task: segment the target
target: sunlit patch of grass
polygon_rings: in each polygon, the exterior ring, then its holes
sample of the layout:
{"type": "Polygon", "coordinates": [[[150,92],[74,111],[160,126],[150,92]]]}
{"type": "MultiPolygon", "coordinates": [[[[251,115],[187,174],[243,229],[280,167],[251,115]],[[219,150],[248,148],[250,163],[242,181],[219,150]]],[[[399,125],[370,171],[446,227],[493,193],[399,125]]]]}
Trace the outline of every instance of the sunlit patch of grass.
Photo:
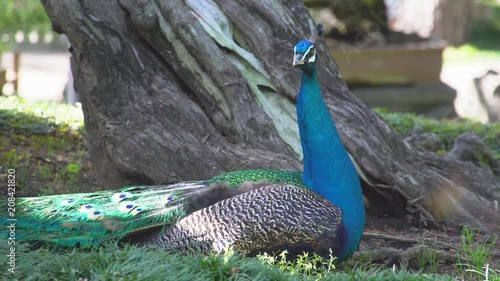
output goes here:
{"type": "Polygon", "coordinates": [[[17,176],[17,196],[24,196],[48,195],[55,192],[62,193],[77,191],[76,183],[83,178],[84,174],[88,172],[91,167],[88,163],[88,155],[86,143],[83,137],[83,117],[81,108],[65,104],[53,102],[28,102],[18,97],[0,97],[0,174],[8,169],[15,169],[17,176]]]}
{"type": "Polygon", "coordinates": [[[462,63],[474,61],[484,61],[492,59],[500,59],[500,44],[498,50],[485,50],[481,49],[474,45],[470,44],[466,44],[458,47],[447,47],[444,51],[443,55],[443,59],[445,63],[462,63]]]}
{"type": "Polygon", "coordinates": [[[21,98],[14,96],[10,97],[0,96],[0,132],[11,132],[15,131],[19,132],[44,133],[57,127],[68,130],[77,130],[83,128],[83,115],[81,108],[57,102],[37,101],[27,101],[21,98]]]}

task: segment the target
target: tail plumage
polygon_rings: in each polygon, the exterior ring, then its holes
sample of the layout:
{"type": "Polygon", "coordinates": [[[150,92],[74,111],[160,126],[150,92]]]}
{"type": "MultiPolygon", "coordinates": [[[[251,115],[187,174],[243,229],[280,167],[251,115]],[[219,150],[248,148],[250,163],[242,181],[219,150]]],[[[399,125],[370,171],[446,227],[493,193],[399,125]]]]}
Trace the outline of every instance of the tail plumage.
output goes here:
{"type": "MultiPolygon", "coordinates": [[[[92,193],[69,194],[27,198],[19,198],[16,202],[15,222],[16,228],[16,241],[40,242],[46,244],[53,244],[69,247],[91,247],[97,245],[106,240],[114,239],[118,240],[128,235],[148,228],[175,223],[187,215],[243,191],[237,188],[249,181],[254,182],[264,181],[272,183],[284,182],[300,186],[301,173],[296,172],[265,170],[250,170],[229,173],[220,175],[209,180],[184,182],[168,185],[126,187],[118,191],[104,191],[92,193]]],[[[9,219],[14,219],[3,213],[0,217],[0,224],[6,225],[9,219]]],[[[0,210],[7,210],[7,200],[0,201],[0,210]]],[[[0,237],[7,238],[10,233],[1,230],[0,237]]]]}
{"type": "MultiPolygon", "coordinates": [[[[141,228],[157,224],[176,220],[182,216],[184,203],[194,194],[202,191],[208,187],[208,183],[204,181],[186,182],[171,185],[143,186],[126,187],[118,191],[105,191],[93,193],[70,194],[28,198],[22,198],[17,201],[16,210],[16,240],[21,241],[35,241],[51,243],[63,246],[74,247],[89,247],[108,239],[121,238],[128,233],[141,228]]],[[[7,218],[2,216],[0,220],[6,222],[7,218]]],[[[0,206],[1,210],[7,210],[6,206],[0,206]]],[[[6,202],[1,202],[0,205],[6,205],[6,202]]]]}

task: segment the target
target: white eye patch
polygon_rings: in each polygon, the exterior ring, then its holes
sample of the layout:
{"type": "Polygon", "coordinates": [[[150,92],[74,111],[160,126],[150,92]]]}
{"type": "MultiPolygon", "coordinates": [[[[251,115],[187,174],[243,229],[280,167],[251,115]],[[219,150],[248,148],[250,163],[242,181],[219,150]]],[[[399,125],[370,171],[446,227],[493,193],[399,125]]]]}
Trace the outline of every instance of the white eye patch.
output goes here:
{"type": "Polygon", "coordinates": [[[294,60],[293,65],[295,65],[311,63],[315,62],[316,58],[316,50],[314,45],[310,45],[307,50],[303,53],[301,52],[297,53],[297,46],[294,47],[294,60]]]}
{"type": "Polygon", "coordinates": [[[314,50],[312,54],[311,53],[309,60],[307,61],[311,63],[314,62],[316,57],[315,54],[316,56],[316,51],[314,50]]]}
{"type": "Polygon", "coordinates": [[[314,62],[316,57],[315,58],[316,52],[314,45],[311,45],[303,55],[302,58],[307,59],[307,62],[310,63],[314,62]]]}

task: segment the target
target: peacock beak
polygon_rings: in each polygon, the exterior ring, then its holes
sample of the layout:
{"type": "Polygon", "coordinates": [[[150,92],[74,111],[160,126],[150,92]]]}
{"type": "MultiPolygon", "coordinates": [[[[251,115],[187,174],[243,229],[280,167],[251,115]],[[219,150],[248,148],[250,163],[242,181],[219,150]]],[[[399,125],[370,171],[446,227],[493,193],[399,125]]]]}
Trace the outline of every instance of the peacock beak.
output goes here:
{"type": "Polygon", "coordinates": [[[303,59],[303,55],[301,54],[295,54],[294,59],[292,65],[295,66],[302,64],[306,63],[301,59],[303,59]]]}

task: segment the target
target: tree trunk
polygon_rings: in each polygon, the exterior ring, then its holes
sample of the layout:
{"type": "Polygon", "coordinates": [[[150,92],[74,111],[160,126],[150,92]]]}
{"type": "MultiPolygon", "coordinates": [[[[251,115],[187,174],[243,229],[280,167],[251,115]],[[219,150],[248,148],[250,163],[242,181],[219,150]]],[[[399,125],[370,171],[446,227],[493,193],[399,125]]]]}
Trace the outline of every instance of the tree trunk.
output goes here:
{"type": "Polygon", "coordinates": [[[456,46],[464,44],[469,40],[472,34],[473,9],[476,1],[470,0],[439,0],[439,4],[434,12],[434,25],[433,34],[447,41],[451,45],[456,46]]]}
{"type": "MultiPolygon", "coordinates": [[[[66,34],[72,45],[72,67],[76,89],[81,98],[91,159],[105,184],[114,187],[137,183],[145,184],[207,178],[225,171],[253,168],[270,168],[299,170],[301,153],[293,100],[300,83],[299,74],[291,65],[294,44],[310,35],[315,26],[301,1],[239,0],[188,0],[148,1],[130,0],[112,1],[42,0],[43,4],[53,23],[55,30],[66,34]]],[[[320,60],[319,81],[345,145],[359,166],[360,174],[371,187],[391,200],[398,200],[416,206],[424,218],[467,222],[485,228],[478,219],[500,196],[500,180],[492,174],[471,164],[412,148],[375,113],[350,93],[324,43],[319,43],[320,60]]]]}
{"type": "Polygon", "coordinates": [[[433,35],[439,38],[445,39],[450,45],[460,45],[465,43],[470,38],[472,30],[473,6],[473,0],[429,0],[425,1],[417,0],[391,0],[389,25],[392,30],[407,33],[413,33],[425,38],[433,35]]]}

